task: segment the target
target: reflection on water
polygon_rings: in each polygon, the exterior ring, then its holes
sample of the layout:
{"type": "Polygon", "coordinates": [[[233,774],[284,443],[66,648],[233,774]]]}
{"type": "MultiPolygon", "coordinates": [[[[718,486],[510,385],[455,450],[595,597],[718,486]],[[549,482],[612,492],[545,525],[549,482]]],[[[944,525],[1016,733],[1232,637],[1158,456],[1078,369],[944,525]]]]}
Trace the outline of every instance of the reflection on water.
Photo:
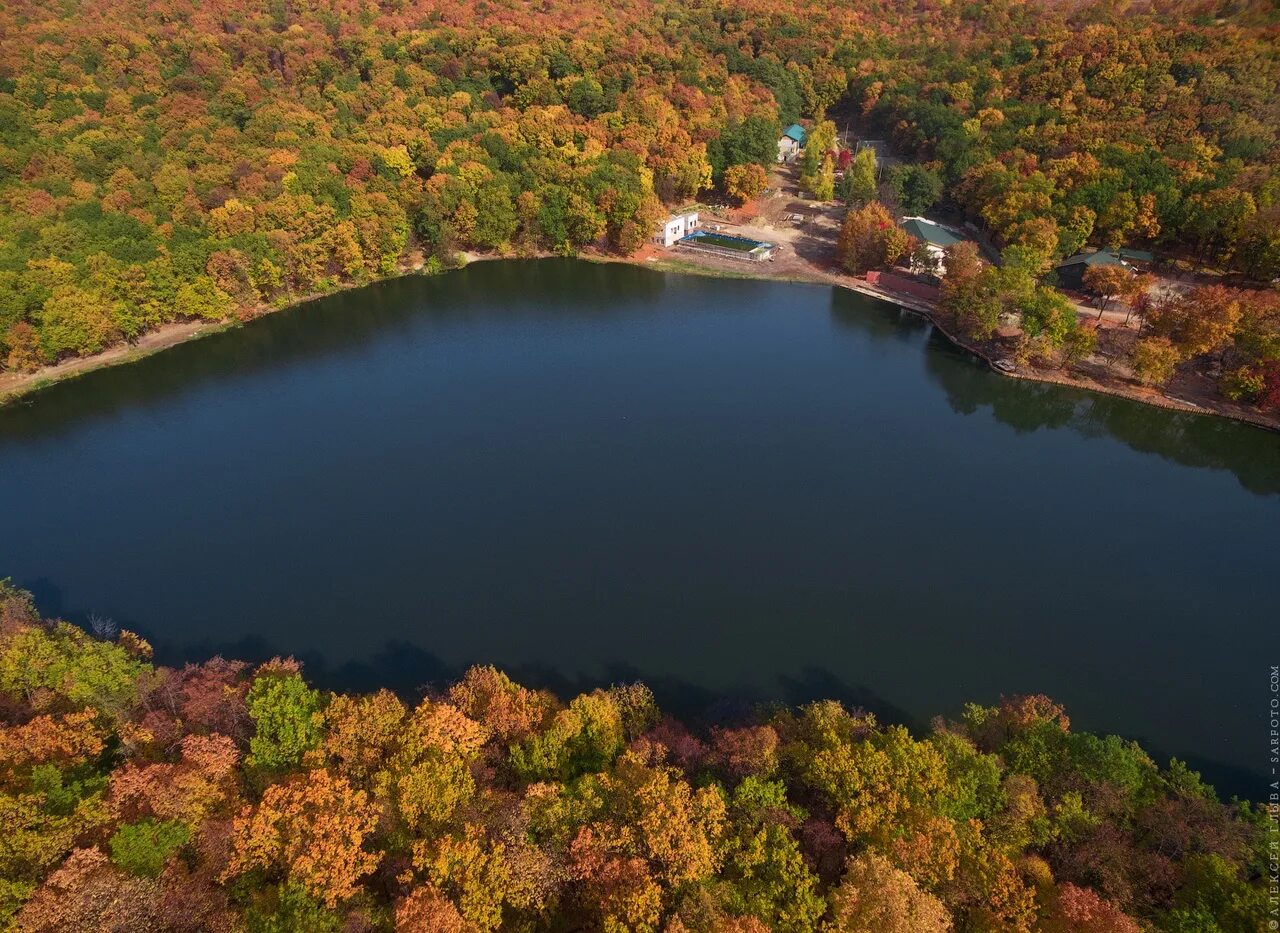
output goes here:
{"type": "Polygon", "coordinates": [[[983,363],[971,359],[972,367],[956,366],[950,355],[968,356],[949,344],[944,336],[935,332],[936,352],[925,355],[926,368],[932,380],[944,388],[954,411],[967,415],[986,409],[1001,423],[1022,434],[1045,428],[1066,428],[1086,438],[1107,438],[1118,440],[1134,450],[1155,455],[1170,462],[1199,469],[1223,470],[1234,474],[1244,488],[1259,495],[1280,495],[1280,435],[1246,424],[1217,417],[1168,410],[1109,395],[1043,383],[1009,379],[992,374],[983,363]]]}
{"type": "Polygon", "coordinates": [[[497,662],[528,682],[570,692],[603,681],[644,678],[678,711],[833,696],[913,725],[1007,693],[1046,692],[1065,702],[1081,727],[1119,731],[1208,766],[1214,778],[1236,788],[1259,776],[1249,713],[1262,683],[1243,645],[1280,648],[1268,621],[1280,596],[1273,563],[1280,508],[1280,437],[1255,428],[1055,386],[1004,379],[955,349],[918,316],[846,291],[810,285],[673,276],[633,267],[554,260],[486,263],[433,279],[407,278],[332,297],[54,388],[0,413],[0,573],[33,590],[43,611],[80,619],[93,610],[151,638],[164,662],[219,652],[251,659],[295,653],[322,684],[362,689],[385,683],[405,690],[452,677],[470,662],[497,662]]]}
{"type": "MultiPolygon", "coordinates": [[[[448,274],[435,281],[409,276],[329,296],[253,321],[246,325],[182,344],[133,364],[105,369],[56,385],[0,409],[0,442],[28,439],[68,429],[80,421],[170,398],[176,392],[193,390],[210,381],[252,374],[255,370],[356,352],[371,342],[407,332],[421,323],[423,310],[428,308],[433,325],[443,327],[468,319],[485,318],[511,319],[540,317],[551,307],[558,317],[586,319],[606,317],[617,312],[608,296],[619,289],[617,269],[598,263],[574,263],[574,287],[566,293],[560,287],[560,277],[530,276],[530,265],[548,260],[485,262],[469,272],[448,274]],[[453,300],[466,292],[462,277],[472,280],[479,274],[505,292],[520,294],[520,299],[491,304],[453,300]]],[[[641,295],[659,305],[667,277],[643,273],[625,282],[627,296],[641,295]]]]}
{"type": "MultiPolygon", "coordinates": [[[[573,288],[563,289],[564,276],[533,274],[530,267],[537,262],[540,273],[552,260],[485,262],[481,267],[446,276],[424,290],[421,278],[402,278],[325,298],[224,333],[172,348],[136,364],[107,369],[52,388],[0,410],[0,442],[24,440],[69,429],[80,421],[158,401],[210,381],[245,375],[262,368],[350,353],[375,340],[413,328],[426,305],[436,326],[474,318],[537,319],[551,309],[558,318],[606,318],[619,312],[610,295],[624,294],[663,306],[663,293],[671,276],[627,267],[565,261],[572,266],[573,288]],[[518,291],[521,300],[489,304],[455,300],[479,275],[500,292],[518,291]]],[[[1280,495],[1280,440],[1274,433],[1225,419],[1166,410],[1107,395],[1053,385],[998,377],[979,361],[955,347],[927,321],[912,312],[841,289],[830,289],[830,319],[858,340],[916,342],[928,335],[928,351],[921,354],[928,376],[945,390],[953,411],[967,415],[987,408],[999,422],[1021,432],[1065,427],[1085,437],[1112,437],[1139,451],[1190,467],[1230,471],[1251,493],[1280,495]]],[[[795,285],[791,289],[821,291],[823,287],[795,285]]]]}

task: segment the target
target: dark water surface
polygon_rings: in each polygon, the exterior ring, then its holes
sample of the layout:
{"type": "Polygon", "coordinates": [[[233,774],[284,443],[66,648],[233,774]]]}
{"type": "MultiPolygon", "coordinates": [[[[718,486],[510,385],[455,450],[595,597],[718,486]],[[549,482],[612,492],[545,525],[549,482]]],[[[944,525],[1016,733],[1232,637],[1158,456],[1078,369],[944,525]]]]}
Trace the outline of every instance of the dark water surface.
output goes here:
{"type": "Polygon", "coordinates": [[[1007,694],[1043,691],[1065,702],[1076,726],[1128,735],[1205,768],[1223,787],[1259,795],[1266,754],[1267,665],[1280,661],[1280,437],[1254,428],[992,375],[906,313],[850,293],[814,286],[695,278],[569,261],[487,263],[434,279],[405,279],[334,297],[49,390],[0,414],[0,573],[35,591],[43,609],[79,620],[94,612],[151,637],[161,658],[294,653],[327,685],[413,687],[484,660],[563,691],[614,678],[646,678],[669,704],[690,709],[719,696],[797,700],[832,695],[914,724],[1007,694]]]}

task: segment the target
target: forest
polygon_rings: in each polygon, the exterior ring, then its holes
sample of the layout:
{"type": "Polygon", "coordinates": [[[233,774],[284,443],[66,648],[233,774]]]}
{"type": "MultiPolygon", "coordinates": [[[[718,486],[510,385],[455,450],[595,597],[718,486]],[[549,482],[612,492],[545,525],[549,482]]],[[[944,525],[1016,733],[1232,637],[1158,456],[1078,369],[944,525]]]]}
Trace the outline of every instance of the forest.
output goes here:
{"type": "MultiPolygon", "coordinates": [[[[1092,353],[1096,340],[1045,276],[1053,261],[1090,247],[1156,249],[1220,278],[1179,296],[1142,303],[1133,372],[1158,384],[1189,358],[1214,357],[1223,395],[1280,408],[1280,225],[1280,16],[1267,0],[1054,2],[617,0],[6,0],[0,7],[0,370],[23,372],[127,343],[176,320],[237,321],[316,295],[417,269],[440,273],[473,252],[522,255],[635,252],[671,207],[712,195],[748,201],[767,183],[782,127],[801,121],[821,141],[844,129],[885,139],[902,161],[879,186],[873,160],[843,163],[825,141],[811,145],[803,170],[812,191],[850,204],[837,255],[851,273],[889,265],[913,249],[880,199],[888,188],[901,208],[944,209],[977,225],[1001,251],[999,267],[962,248],[949,255],[940,306],[965,334],[984,339],[1015,309],[1034,346],[1070,361],[1092,353]]],[[[167,668],[137,634],[41,619],[28,594],[0,582],[0,928],[24,931],[332,931],[698,933],[1261,933],[1267,920],[1267,811],[1257,802],[1223,799],[1182,762],[1158,763],[1134,741],[1073,730],[1066,710],[1046,696],[1008,697],[914,731],[834,701],[763,707],[727,723],[680,723],[639,683],[560,698],[481,665],[414,695],[337,693],[310,684],[297,660],[210,659],[167,668]]],[[[1089,272],[1096,293],[1123,298],[1132,281],[1089,272]]]]}
{"type": "MultiPolygon", "coordinates": [[[[1280,273],[1280,72],[1275,5],[1262,2],[939,3],[724,0],[383,2],[196,0],[8,0],[0,10],[0,365],[18,372],[129,341],[169,321],[241,319],[304,297],[420,267],[429,272],[452,266],[466,250],[517,253],[632,252],[649,236],[666,208],[714,191],[745,198],[763,186],[781,127],[796,120],[885,136],[907,164],[892,180],[904,203],[922,209],[940,200],[984,228],[1022,271],[1090,245],[1157,247],[1244,280],[1265,284],[1280,273]]],[[[1225,389],[1247,399],[1280,392],[1280,311],[1253,314],[1223,300],[1175,309],[1142,350],[1154,380],[1206,344],[1185,334],[1205,307],[1222,311],[1210,352],[1232,349],[1225,389]]],[[[1014,273],[1015,282],[977,280],[952,304],[979,334],[1000,302],[1026,310],[1038,335],[1060,332],[1061,305],[1014,273]]],[[[1056,340],[1070,354],[1088,351],[1088,335],[1056,340]]]]}
{"type": "Polygon", "coordinates": [[[1160,768],[1135,742],[1072,730],[1066,711],[1045,696],[1007,697],[994,706],[969,705],[955,722],[938,718],[924,736],[834,701],[758,709],[750,716],[694,730],[661,712],[647,687],[623,683],[563,701],[482,666],[413,697],[332,693],[311,686],[295,660],[276,658],[256,666],[219,657],[178,667],[156,666],[146,641],[99,620],[93,635],[66,622],[40,619],[28,594],[0,583],[0,928],[24,931],[384,931],[440,933],[609,931],[613,933],[925,933],[1035,930],[1050,933],[1260,933],[1267,922],[1267,813],[1261,805],[1220,798],[1179,760],[1160,768]]]}

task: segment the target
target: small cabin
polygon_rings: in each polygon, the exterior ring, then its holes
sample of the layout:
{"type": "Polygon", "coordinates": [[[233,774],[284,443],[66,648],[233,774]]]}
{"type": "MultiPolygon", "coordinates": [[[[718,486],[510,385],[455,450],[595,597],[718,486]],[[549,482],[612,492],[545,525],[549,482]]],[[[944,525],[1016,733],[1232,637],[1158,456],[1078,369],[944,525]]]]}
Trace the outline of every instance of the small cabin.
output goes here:
{"type": "Polygon", "coordinates": [[[791,163],[804,147],[807,140],[807,132],[798,124],[792,124],[784,131],[777,144],[778,155],[776,160],[780,163],[791,163]]]}
{"type": "Polygon", "coordinates": [[[662,232],[654,239],[665,247],[671,247],[677,242],[697,229],[699,225],[699,214],[695,212],[688,212],[672,216],[665,222],[662,232]]]}

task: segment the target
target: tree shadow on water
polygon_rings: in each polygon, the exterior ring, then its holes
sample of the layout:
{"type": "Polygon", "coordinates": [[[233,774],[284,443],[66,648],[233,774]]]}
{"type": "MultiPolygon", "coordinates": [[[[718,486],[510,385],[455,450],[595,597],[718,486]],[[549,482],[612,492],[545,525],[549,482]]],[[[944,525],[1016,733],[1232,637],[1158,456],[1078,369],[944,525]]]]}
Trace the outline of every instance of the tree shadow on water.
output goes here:
{"type": "MultiPolygon", "coordinates": [[[[929,734],[928,724],[864,685],[852,684],[826,668],[810,666],[795,672],[779,672],[769,681],[714,688],[686,679],[646,670],[622,659],[603,664],[596,673],[569,670],[544,662],[496,665],[524,687],[549,690],[565,703],[580,694],[619,684],[642,682],[652,690],[661,710],[696,730],[756,722],[773,711],[821,700],[836,700],[849,709],[873,713],[881,723],[906,726],[918,738],[929,734]]],[[[389,639],[366,659],[329,659],[321,651],[291,650],[258,634],[222,641],[211,638],[182,644],[124,618],[112,617],[120,627],[137,632],[154,646],[156,664],[179,667],[188,662],[203,662],[215,656],[257,664],[278,656],[292,656],[302,663],[307,680],[318,689],[365,694],[385,687],[409,702],[444,691],[473,664],[491,663],[489,658],[475,658],[465,663],[452,663],[413,643],[389,639]]],[[[1222,798],[1260,799],[1264,780],[1261,773],[1189,752],[1171,753],[1141,736],[1125,735],[1139,743],[1162,768],[1176,755],[1211,784],[1222,798]]],[[[59,617],[89,629],[90,613],[62,612],[63,596],[56,584],[44,579],[19,584],[35,593],[38,607],[45,618],[59,617]]]]}
{"type": "MultiPolygon", "coordinates": [[[[717,689],[686,679],[643,669],[622,659],[603,664],[597,672],[572,671],[544,662],[496,665],[516,682],[530,688],[548,690],[565,702],[580,694],[620,684],[643,683],[652,690],[661,710],[691,724],[705,727],[749,722],[774,709],[794,707],[821,700],[837,700],[847,708],[873,713],[882,723],[903,725],[922,735],[927,725],[864,685],[850,684],[828,669],[808,666],[797,672],[779,672],[771,682],[745,683],[717,689]]],[[[139,631],[154,646],[156,663],[174,667],[216,656],[258,664],[277,656],[292,656],[303,664],[305,676],[314,687],[340,692],[367,693],[386,688],[410,700],[446,689],[472,665],[491,663],[482,657],[455,665],[413,643],[390,639],[366,659],[330,660],[317,651],[291,651],[257,634],[227,641],[207,640],[180,645],[149,632],[139,631]]]]}
{"type": "Polygon", "coordinates": [[[1085,438],[1111,438],[1138,452],[1155,455],[1168,462],[1199,469],[1230,471],[1245,489],[1258,496],[1280,496],[1280,445],[1274,432],[1224,418],[1168,410],[1133,400],[1066,386],[1003,377],[935,333],[926,351],[925,371],[929,378],[944,390],[952,410],[966,416],[988,409],[995,420],[1021,434],[1044,429],[1067,429],[1085,438]]]}
{"type": "MultiPolygon", "coordinates": [[[[779,672],[772,681],[713,688],[683,678],[647,671],[621,659],[602,665],[598,673],[571,671],[543,662],[496,665],[516,682],[530,688],[548,690],[564,702],[595,689],[640,682],[651,688],[660,709],[696,730],[757,722],[775,711],[824,700],[837,700],[847,709],[873,713],[882,725],[903,725],[919,738],[928,734],[931,725],[864,685],[850,683],[826,668],[811,666],[796,672],[779,672]]],[[[367,659],[332,662],[316,652],[291,652],[303,664],[305,677],[317,688],[342,692],[366,693],[385,688],[409,701],[443,692],[473,664],[489,663],[488,659],[478,658],[456,665],[412,643],[391,639],[367,659]]],[[[226,658],[259,662],[291,653],[257,635],[234,641],[157,649],[157,663],[172,664],[204,660],[218,653],[226,658]]],[[[1201,756],[1177,754],[1223,797],[1259,798],[1262,777],[1249,770],[1201,756]]],[[[1174,755],[1139,736],[1124,736],[1136,740],[1164,768],[1174,755]]]]}
{"type": "Polygon", "coordinates": [[[843,288],[831,287],[830,318],[837,331],[847,333],[856,339],[916,344],[932,330],[933,325],[922,316],[905,308],[843,288]]]}
{"type": "Polygon", "coordinates": [[[484,264],[484,270],[463,269],[439,276],[410,275],[388,279],[309,300],[216,333],[178,344],[126,365],[106,367],[50,386],[0,409],[0,441],[21,444],[43,437],[69,433],[81,424],[135,410],[172,405],[177,399],[215,383],[239,380],[256,373],[327,358],[354,358],[362,349],[385,339],[400,347],[429,340],[433,329],[487,318],[504,320],[609,317],[628,305],[658,304],[668,283],[664,277],[630,267],[565,259],[561,260],[512,260],[484,264]]]}

